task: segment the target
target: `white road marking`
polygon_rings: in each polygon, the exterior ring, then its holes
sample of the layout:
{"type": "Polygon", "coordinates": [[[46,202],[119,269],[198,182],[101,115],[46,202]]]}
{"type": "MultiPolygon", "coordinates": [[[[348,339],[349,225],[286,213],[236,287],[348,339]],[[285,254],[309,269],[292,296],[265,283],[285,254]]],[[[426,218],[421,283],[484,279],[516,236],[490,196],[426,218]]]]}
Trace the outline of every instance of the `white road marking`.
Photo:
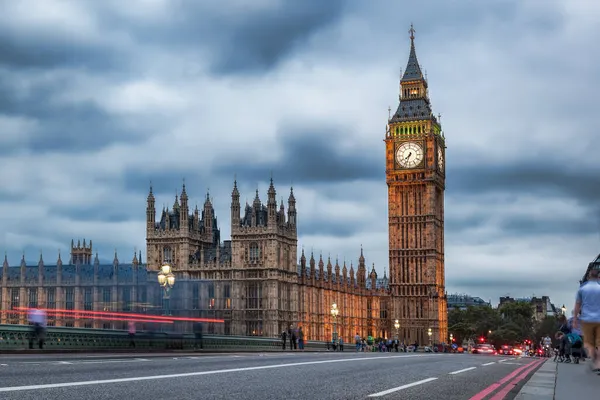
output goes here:
{"type": "Polygon", "coordinates": [[[503,363],[503,365],[524,365],[524,364],[512,362],[507,362],[503,363]]]}
{"type": "MultiPolygon", "coordinates": [[[[427,357],[434,357],[437,355],[405,355],[401,356],[371,357],[342,359],[324,360],[304,362],[279,364],[219,370],[204,371],[164,375],[148,376],[87,381],[57,383],[22,386],[4,387],[0,387],[0,392],[10,392],[58,388],[84,386],[114,383],[120,383],[142,381],[198,376],[228,373],[242,372],[260,370],[294,367],[309,365],[350,362],[389,359],[404,358],[427,357]]],[[[428,378],[431,380],[436,378],[428,378]]]]}
{"type": "Polygon", "coordinates": [[[8,364],[0,364],[0,366],[8,366],[8,364]]]}
{"type": "Polygon", "coordinates": [[[490,363],[485,363],[481,365],[483,366],[487,366],[495,364],[497,362],[488,362],[490,363]]]}
{"type": "Polygon", "coordinates": [[[439,379],[437,378],[429,378],[414,382],[407,384],[394,388],[393,388],[380,392],[369,395],[368,397],[379,397],[399,391],[405,389],[416,386],[433,381],[439,379]]]}
{"type": "Polygon", "coordinates": [[[453,375],[458,374],[472,370],[476,369],[476,367],[470,367],[468,368],[467,368],[451,372],[449,374],[453,375]]]}
{"type": "Polygon", "coordinates": [[[58,364],[65,365],[70,365],[74,363],[70,362],[64,361],[60,361],[56,363],[58,364]]]}

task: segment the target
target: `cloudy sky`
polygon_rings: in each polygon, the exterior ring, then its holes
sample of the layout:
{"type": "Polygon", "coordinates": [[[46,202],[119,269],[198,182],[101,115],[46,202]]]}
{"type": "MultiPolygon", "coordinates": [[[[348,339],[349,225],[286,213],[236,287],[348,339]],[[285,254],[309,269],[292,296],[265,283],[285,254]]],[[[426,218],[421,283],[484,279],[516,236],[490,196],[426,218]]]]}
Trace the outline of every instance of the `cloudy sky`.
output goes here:
{"type": "Polygon", "coordinates": [[[262,0],[193,1],[189,0],[32,0],[0,0],[0,244],[15,265],[24,250],[28,261],[36,262],[41,248],[47,262],[54,262],[59,247],[66,253],[71,238],[92,238],[103,259],[111,259],[115,247],[125,261],[145,243],[145,198],[152,179],[158,206],[171,205],[184,177],[192,203],[201,202],[209,187],[225,239],[229,236],[229,207],[233,178],[236,173],[243,197],[251,200],[257,186],[264,200],[271,170],[280,196],[286,197],[293,182],[299,209],[300,245],[356,263],[362,243],[368,262],[374,262],[380,274],[387,268],[386,194],[383,140],[389,107],[397,107],[399,71],[406,66],[409,48],[408,27],[415,23],[417,55],[428,76],[434,111],[441,114],[447,142],[446,263],[448,292],[467,292],[496,302],[499,295],[550,295],[555,302],[571,306],[573,291],[588,262],[600,251],[600,147],[597,97],[600,81],[600,3],[589,0],[422,1],[262,0]]]}

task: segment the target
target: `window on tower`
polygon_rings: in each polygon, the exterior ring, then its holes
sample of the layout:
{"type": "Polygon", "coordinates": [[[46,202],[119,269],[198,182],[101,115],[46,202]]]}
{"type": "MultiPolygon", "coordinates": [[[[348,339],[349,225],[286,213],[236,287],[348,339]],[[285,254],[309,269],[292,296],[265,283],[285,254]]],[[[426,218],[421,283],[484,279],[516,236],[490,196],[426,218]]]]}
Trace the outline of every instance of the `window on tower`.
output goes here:
{"type": "Polygon", "coordinates": [[[172,263],[173,259],[173,253],[171,248],[169,247],[164,247],[163,250],[163,263],[172,263]]]}
{"type": "Polygon", "coordinates": [[[410,89],[410,94],[411,96],[415,96],[419,94],[419,92],[418,88],[414,88],[410,89]]]}
{"type": "Polygon", "coordinates": [[[249,250],[250,260],[252,262],[258,262],[260,258],[260,251],[259,247],[257,243],[251,243],[250,246],[249,250]]]}

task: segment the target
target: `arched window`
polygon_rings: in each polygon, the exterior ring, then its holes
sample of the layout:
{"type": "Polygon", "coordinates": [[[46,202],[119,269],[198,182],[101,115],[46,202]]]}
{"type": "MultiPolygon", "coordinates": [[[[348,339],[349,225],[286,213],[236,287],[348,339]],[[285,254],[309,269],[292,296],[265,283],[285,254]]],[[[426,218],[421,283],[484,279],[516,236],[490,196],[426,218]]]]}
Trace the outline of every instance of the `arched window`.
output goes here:
{"type": "Polygon", "coordinates": [[[173,261],[173,252],[171,248],[169,247],[164,247],[163,250],[163,255],[162,260],[163,258],[163,263],[172,263],[173,261]]]}
{"type": "Polygon", "coordinates": [[[258,262],[260,258],[260,251],[259,247],[257,243],[251,243],[250,246],[250,261],[253,262],[258,262]]]}

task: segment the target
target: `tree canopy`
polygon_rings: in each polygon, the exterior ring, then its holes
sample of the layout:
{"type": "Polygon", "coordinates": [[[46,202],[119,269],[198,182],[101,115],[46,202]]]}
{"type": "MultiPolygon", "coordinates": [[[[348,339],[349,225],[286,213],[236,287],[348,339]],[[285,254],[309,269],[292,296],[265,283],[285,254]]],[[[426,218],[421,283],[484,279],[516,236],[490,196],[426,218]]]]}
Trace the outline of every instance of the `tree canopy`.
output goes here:
{"type": "Polygon", "coordinates": [[[469,307],[465,310],[455,309],[450,310],[448,316],[448,329],[458,344],[470,339],[479,343],[481,337],[487,342],[496,345],[515,345],[529,339],[537,343],[545,335],[553,336],[557,326],[556,317],[548,317],[539,323],[534,320],[534,311],[530,303],[524,302],[513,302],[504,304],[496,309],[486,306],[477,306],[469,307]]]}

